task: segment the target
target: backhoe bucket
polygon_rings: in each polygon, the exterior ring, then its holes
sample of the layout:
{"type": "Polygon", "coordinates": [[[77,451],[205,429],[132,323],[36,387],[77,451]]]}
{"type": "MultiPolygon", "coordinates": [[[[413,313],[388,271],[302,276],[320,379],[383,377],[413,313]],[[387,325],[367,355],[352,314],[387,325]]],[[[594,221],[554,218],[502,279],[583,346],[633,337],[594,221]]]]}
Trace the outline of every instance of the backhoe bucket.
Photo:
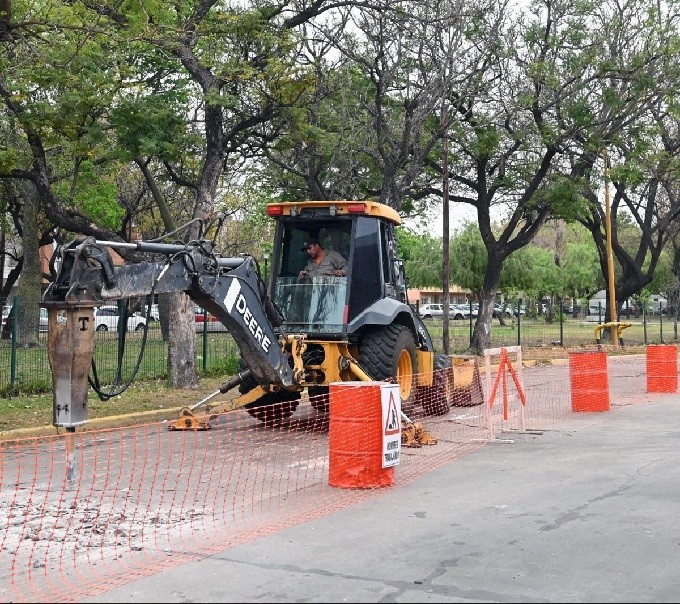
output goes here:
{"type": "Polygon", "coordinates": [[[453,391],[451,404],[454,406],[474,406],[482,404],[484,400],[480,372],[478,366],[476,356],[451,356],[453,375],[453,391]]]}
{"type": "Polygon", "coordinates": [[[168,431],[192,430],[197,431],[209,430],[211,427],[210,421],[216,416],[212,415],[208,415],[198,416],[193,413],[189,407],[184,407],[181,411],[178,419],[171,421],[168,425],[168,431]]]}
{"type": "MultiPolygon", "coordinates": [[[[179,418],[169,423],[168,430],[172,431],[187,430],[209,430],[211,427],[211,421],[217,417],[217,414],[198,416],[193,413],[193,410],[203,405],[216,396],[225,393],[234,388],[242,383],[252,375],[250,370],[238,373],[238,374],[224,382],[219,388],[190,407],[182,407],[179,418]]],[[[240,406],[231,404],[233,405],[220,405],[225,408],[228,407],[232,410],[240,406]]]]}

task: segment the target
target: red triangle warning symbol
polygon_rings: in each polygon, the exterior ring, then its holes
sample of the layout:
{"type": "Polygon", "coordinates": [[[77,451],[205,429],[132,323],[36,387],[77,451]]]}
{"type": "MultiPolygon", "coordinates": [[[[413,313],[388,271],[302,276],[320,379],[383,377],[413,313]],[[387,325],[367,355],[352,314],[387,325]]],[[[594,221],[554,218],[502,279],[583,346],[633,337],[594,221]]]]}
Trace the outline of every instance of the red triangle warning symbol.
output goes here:
{"type": "Polygon", "coordinates": [[[384,433],[387,437],[388,436],[400,433],[400,419],[393,393],[390,391],[387,416],[384,433]]]}

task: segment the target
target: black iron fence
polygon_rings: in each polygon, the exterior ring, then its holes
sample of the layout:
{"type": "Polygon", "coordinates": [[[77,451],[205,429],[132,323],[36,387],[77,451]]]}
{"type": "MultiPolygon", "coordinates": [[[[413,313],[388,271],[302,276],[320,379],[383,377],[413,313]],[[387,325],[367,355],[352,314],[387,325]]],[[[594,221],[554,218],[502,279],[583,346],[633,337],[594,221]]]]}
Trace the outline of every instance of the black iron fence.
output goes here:
{"type": "MultiPolygon", "coordinates": [[[[523,347],[568,348],[611,342],[602,307],[597,314],[567,313],[561,304],[546,314],[512,312],[493,319],[491,329],[491,347],[519,345],[523,347]]],[[[93,374],[103,390],[114,392],[132,377],[136,380],[167,380],[167,363],[168,345],[162,336],[159,322],[150,322],[145,340],[143,330],[128,331],[123,338],[116,330],[96,331],[93,374]]],[[[25,394],[49,392],[53,386],[47,353],[47,323],[38,327],[37,345],[29,348],[20,347],[17,336],[16,317],[10,314],[0,340],[0,397],[7,398],[19,393],[25,394]]],[[[240,353],[230,334],[206,314],[206,320],[197,324],[197,365],[200,376],[228,376],[237,374],[240,353]]],[[[678,342],[678,321],[660,312],[654,314],[642,312],[638,317],[633,314],[621,316],[618,327],[620,344],[625,346],[678,342]]],[[[468,349],[476,317],[470,316],[463,319],[451,320],[449,326],[449,350],[453,353],[462,354],[468,349]]],[[[443,319],[435,317],[424,320],[432,336],[437,350],[443,350],[443,319]]]]}
{"type": "MultiPolygon", "coordinates": [[[[498,347],[516,345],[533,348],[550,347],[572,348],[587,345],[611,343],[611,327],[605,315],[605,302],[572,306],[559,301],[553,305],[534,306],[527,308],[519,301],[495,309],[490,332],[491,347],[498,347]]],[[[656,306],[648,308],[624,309],[616,324],[620,346],[643,346],[649,344],[678,342],[678,317],[666,315],[666,308],[656,306]]],[[[462,353],[469,347],[477,314],[476,304],[463,305],[466,317],[453,319],[459,312],[449,312],[449,350],[456,353],[462,353]]],[[[443,317],[424,318],[437,348],[442,349],[443,317]]]]}
{"type": "MultiPolygon", "coordinates": [[[[114,393],[131,380],[159,381],[167,379],[168,342],[163,338],[159,321],[149,321],[146,336],[143,329],[129,330],[123,335],[113,326],[95,331],[95,351],[90,379],[105,393],[114,393]]],[[[23,394],[44,393],[52,390],[52,380],[47,349],[47,322],[43,320],[37,328],[37,343],[28,347],[22,347],[19,342],[16,316],[12,312],[4,323],[0,340],[0,397],[7,398],[19,393],[23,394]]],[[[237,374],[240,353],[232,337],[219,322],[207,320],[196,322],[196,360],[199,376],[227,376],[237,374]]]]}

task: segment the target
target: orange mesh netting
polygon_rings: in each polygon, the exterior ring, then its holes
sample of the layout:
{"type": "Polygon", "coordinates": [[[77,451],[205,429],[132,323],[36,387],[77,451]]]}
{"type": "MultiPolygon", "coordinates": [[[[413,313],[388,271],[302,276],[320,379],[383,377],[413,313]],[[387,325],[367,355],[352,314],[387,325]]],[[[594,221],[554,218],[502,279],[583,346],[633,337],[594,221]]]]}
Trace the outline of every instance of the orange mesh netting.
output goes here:
{"type": "MultiPolygon", "coordinates": [[[[371,397],[360,389],[346,388],[331,392],[330,413],[325,412],[327,398],[303,396],[291,417],[267,425],[241,409],[216,416],[206,431],[169,431],[167,422],[98,431],[87,431],[5,442],[0,449],[0,592],[2,601],[77,601],[144,575],[200,557],[379,495],[384,488],[382,468],[374,468],[375,487],[359,481],[344,489],[329,485],[329,425],[336,407],[346,416],[335,450],[340,452],[334,463],[347,464],[348,471],[363,460],[382,455],[380,430],[392,424],[378,425],[377,437],[365,411],[371,397]],[[364,418],[353,426],[353,418],[364,418]]],[[[432,386],[421,387],[403,422],[403,428],[420,428],[437,443],[402,444],[399,463],[390,470],[389,488],[396,488],[513,430],[542,430],[573,415],[569,364],[522,367],[519,350],[491,354],[489,370],[465,359],[439,375],[432,386]]],[[[654,398],[646,390],[646,364],[644,356],[613,356],[608,359],[608,387],[612,408],[654,398]]],[[[587,387],[588,376],[580,375],[580,386],[587,387]]]]}

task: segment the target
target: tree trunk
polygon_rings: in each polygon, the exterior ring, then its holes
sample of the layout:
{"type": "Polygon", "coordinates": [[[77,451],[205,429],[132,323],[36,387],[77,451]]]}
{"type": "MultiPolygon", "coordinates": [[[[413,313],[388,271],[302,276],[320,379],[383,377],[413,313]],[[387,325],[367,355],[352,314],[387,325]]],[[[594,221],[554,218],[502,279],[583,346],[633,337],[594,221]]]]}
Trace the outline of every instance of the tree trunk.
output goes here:
{"type": "Polygon", "coordinates": [[[196,337],[194,323],[193,301],[184,292],[178,292],[169,295],[169,316],[171,329],[168,350],[168,381],[171,388],[198,388],[198,382],[196,363],[196,337]]]}
{"type": "Polygon", "coordinates": [[[170,307],[170,298],[172,294],[163,293],[158,295],[158,299],[159,321],[161,330],[161,334],[163,341],[167,342],[169,341],[170,307]]]}
{"type": "Polygon", "coordinates": [[[42,292],[42,273],[40,264],[39,245],[39,231],[38,216],[40,205],[40,199],[33,185],[26,182],[20,186],[23,201],[22,242],[23,256],[24,260],[18,288],[19,303],[17,315],[18,321],[18,343],[20,347],[26,348],[38,345],[40,312],[40,304],[42,292]]]}
{"type": "Polygon", "coordinates": [[[490,347],[491,339],[490,341],[491,326],[496,295],[499,287],[502,263],[494,263],[488,262],[482,289],[478,315],[475,323],[468,353],[478,355],[482,354],[485,349],[490,347]]]}

